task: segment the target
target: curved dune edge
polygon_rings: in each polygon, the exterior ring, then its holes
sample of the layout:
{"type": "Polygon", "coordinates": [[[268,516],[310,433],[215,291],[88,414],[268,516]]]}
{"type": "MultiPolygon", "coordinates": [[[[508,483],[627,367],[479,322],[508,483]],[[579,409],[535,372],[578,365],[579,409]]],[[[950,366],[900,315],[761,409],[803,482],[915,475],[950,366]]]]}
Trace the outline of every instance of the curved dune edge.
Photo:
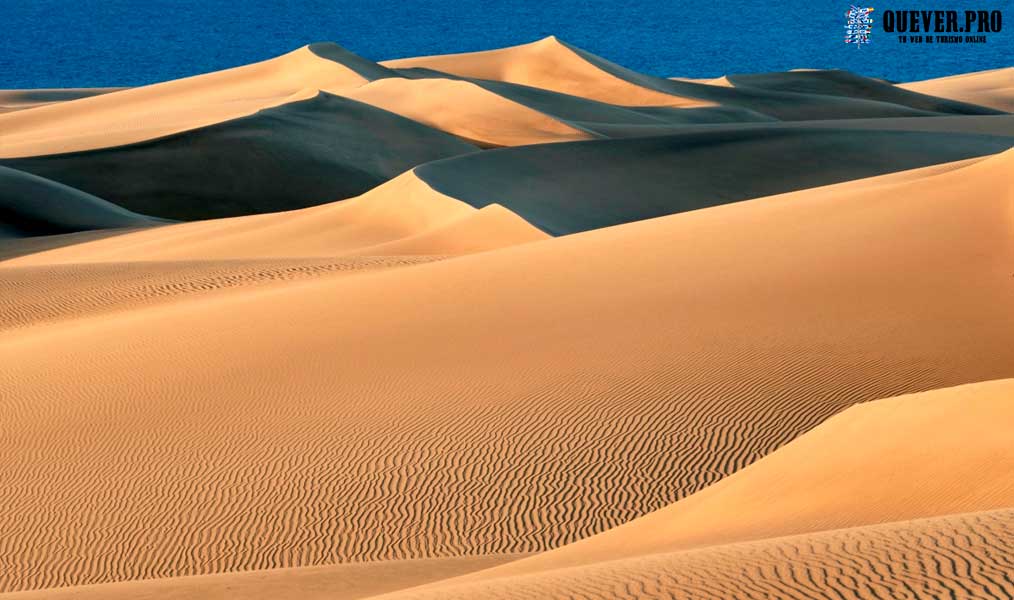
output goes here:
{"type": "Polygon", "coordinates": [[[996,380],[880,400],[849,408],[757,462],[707,488],[664,509],[598,535],[558,549],[472,576],[481,579],[532,573],[639,556],[675,552],[711,546],[962,513],[1014,507],[1014,455],[1010,451],[1010,423],[1014,421],[1014,380],[996,380]]]}
{"type": "Polygon", "coordinates": [[[41,251],[0,263],[0,331],[118,314],[158,304],[175,303],[222,293],[240,293],[252,287],[280,286],[317,277],[362,274],[380,269],[411,266],[450,257],[545,239],[549,237],[503,207],[492,205],[478,210],[431,190],[409,172],[397,179],[355,199],[299,211],[193,223],[108,236],[92,244],[86,241],[50,252],[41,251]]]}
{"type": "Polygon", "coordinates": [[[843,529],[673,553],[651,555],[472,583],[458,583],[373,597],[379,600],[471,599],[608,598],[619,600],[685,599],[704,600],[837,597],[935,599],[945,597],[970,598],[1004,598],[1014,595],[1014,584],[1008,575],[1014,568],[1014,550],[1009,543],[1014,535],[1014,509],[1003,509],[843,529]]]}
{"type": "Polygon", "coordinates": [[[0,238],[69,233],[92,230],[123,228],[143,228],[166,223],[167,221],[134,213],[95,196],[51,180],[18,170],[0,166],[0,238]],[[6,236],[3,232],[4,228],[9,232],[6,236]]]}
{"type": "Polygon", "coordinates": [[[362,85],[368,80],[347,66],[320,56],[307,46],[274,59],[211,73],[0,115],[0,129],[5,133],[0,139],[0,157],[8,158],[79,151],[129,144],[250,115],[262,109],[314,96],[320,88],[342,89],[362,85]]]}
{"type": "Polygon", "coordinates": [[[862,401],[1014,375],[1014,319],[1010,312],[1010,153],[945,168],[935,167],[631,224],[427,264],[351,277],[330,277],[13,332],[0,338],[0,378],[9,448],[0,465],[13,484],[0,489],[2,540],[0,586],[8,590],[355,561],[541,551],[599,533],[687,497],[764,456],[841,410],[862,401]]]}
{"type": "Polygon", "coordinates": [[[374,81],[352,90],[336,92],[345,96],[401,115],[484,146],[505,146],[589,139],[593,136],[537,111],[486,90],[470,82],[450,79],[410,79],[388,78],[374,81]]]}
{"type": "Polygon", "coordinates": [[[897,86],[911,91],[989,107],[1008,112],[1014,112],[1014,66],[998,69],[957,75],[920,81],[897,84],[897,86]]]}
{"type": "Polygon", "coordinates": [[[367,251],[376,255],[405,254],[459,254],[541,239],[549,237],[505,209],[482,211],[433,190],[410,171],[356,198],[310,208],[278,213],[185,223],[132,233],[20,257],[1,263],[0,267],[107,262],[205,260],[326,257],[361,255],[367,251]]]}
{"type": "Polygon", "coordinates": [[[729,80],[727,76],[723,75],[715,78],[697,78],[675,77],[670,77],[669,80],[679,81],[725,87],[735,87],[733,83],[729,80]]]}
{"type": "Polygon", "coordinates": [[[532,43],[494,50],[457,54],[407,58],[385,61],[380,64],[392,68],[427,68],[460,76],[522,84],[623,106],[658,106],[691,107],[712,106],[714,103],[667,94],[635,85],[602,70],[574,52],[553,35],[532,43]]]}

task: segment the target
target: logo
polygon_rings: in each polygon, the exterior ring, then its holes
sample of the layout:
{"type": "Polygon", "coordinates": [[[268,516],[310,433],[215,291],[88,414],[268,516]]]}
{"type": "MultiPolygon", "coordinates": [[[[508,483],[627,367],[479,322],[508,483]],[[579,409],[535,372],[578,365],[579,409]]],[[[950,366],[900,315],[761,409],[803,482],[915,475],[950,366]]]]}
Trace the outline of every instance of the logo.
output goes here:
{"type": "Polygon", "coordinates": [[[861,45],[870,43],[870,34],[873,22],[869,15],[875,9],[871,7],[858,7],[852,4],[849,10],[845,13],[846,17],[845,32],[845,44],[853,43],[858,49],[861,45]]]}

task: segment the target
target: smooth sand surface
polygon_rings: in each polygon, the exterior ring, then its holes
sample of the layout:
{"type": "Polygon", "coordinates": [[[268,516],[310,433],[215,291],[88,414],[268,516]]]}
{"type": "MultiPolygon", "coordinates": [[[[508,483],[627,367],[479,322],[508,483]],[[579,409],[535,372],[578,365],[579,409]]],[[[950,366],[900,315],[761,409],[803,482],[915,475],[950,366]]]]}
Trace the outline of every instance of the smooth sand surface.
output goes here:
{"type": "Polygon", "coordinates": [[[899,88],[985,106],[1008,112],[1014,112],[1014,66],[999,69],[958,75],[921,81],[898,84],[899,88]]]}
{"type": "Polygon", "coordinates": [[[134,89],[0,92],[21,108],[0,115],[0,551],[0,597],[88,599],[339,598],[998,598],[1012,595],[1014,332],[1013,121],[994,107],[1004,88],[994,72],[945,81],[936,96],[838,70],[736,75],[703,82],[643,75],[553,38],[509,49],[376,63],[333,44],[314,44],[264,63],[134,89]]]}
{"type": "Polygon", "coordinates": [[[0,349],[0,383],[5,391],[5,471],[16,484],[3,489],[3,581],[6,590],[345,562],[541,551],[589,536],[671,504],[740,469],[856,402],[1013,375],[1009,228],[1010,152],[980,160],[939,166],[636,223],[432,263],[230,292],[78,319],[46,321],[5,334],[0,349]]]}

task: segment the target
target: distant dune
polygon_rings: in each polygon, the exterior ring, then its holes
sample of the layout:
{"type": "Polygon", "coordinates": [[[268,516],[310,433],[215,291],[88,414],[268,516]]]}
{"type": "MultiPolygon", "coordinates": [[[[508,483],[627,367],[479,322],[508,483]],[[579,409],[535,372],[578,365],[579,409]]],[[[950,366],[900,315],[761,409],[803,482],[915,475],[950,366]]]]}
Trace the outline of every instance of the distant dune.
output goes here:
{"type": "Polygon", "coordinates": [[[904,85],[837,70],[801,70],[696,80],[645,76],[553,38],[485,52],[375,62],[325,42],[260,63],[133,89],[0,91],[0,600],[367,598],[1001,598],[1014,595],[1014,439],[1014,243],[1014,127],[1008,69],[904,85]]]}
{"type": "Polygon", "coordinates": [[[1014,66],[1006,68],[915,82],[899,84],[899,88],[994,108],[1006,112],[1014,112],[1014,66]]]}
{"type": "Polygon", "coordinates": [[[49,104],[99,95],[121,90],[126,88],[79,88],[11,90],[0,90],[0,113],[9,112],[42,106],[49,104]]]}

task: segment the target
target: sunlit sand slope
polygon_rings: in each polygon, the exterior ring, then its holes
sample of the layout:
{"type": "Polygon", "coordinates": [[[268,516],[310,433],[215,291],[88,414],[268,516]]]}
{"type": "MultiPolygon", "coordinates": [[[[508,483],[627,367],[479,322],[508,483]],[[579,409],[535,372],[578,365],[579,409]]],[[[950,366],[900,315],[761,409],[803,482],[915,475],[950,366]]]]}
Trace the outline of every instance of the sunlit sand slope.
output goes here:
{"type": "Polygon", "coordinates": [[[839,71],[790,72],[761,75],[735,88],[726,81],[704,83],[685,79],[666,79],[635,72],[550,36],[535,43],[489,51],[393,60],[382,63],[403,75],[405,69],[423,69],[483,80],[493,80],[532,86],[624,106],[668,106],[683,107],[720,106],[745,110],[782,120],[833,119],[916,116],[947,114],[997,114],[996,109],[899,90],[882,81],[839,71]]]}
{"type": "Polygon", "coordinates": [[[667,508],[594,537],[489,572],[486,576],[535,572],[598,562],[730,543],[967,512],[1014,507],[1014,465],[1008,424],[1014,419],[1014,380],[999,380],[881,400],[847,409],[784,447],[735,474],[667,508]]]}
{"type": "Polygon", "coordinates": [[[614,104],[632,106],[699,106],[707,103],[642,87],[614,76],[596,67],[554,36],[536,42],[508,48],[470,53],[391,60],[381,64],[393,68],[421,67],[463,76],[516,83],[585,97],[614,104]]]}
{"type": "Polygon", "coordinates": [[[228,599],[261,600],[297,599],[302,600],[355,600],[390,591],[407,588],[490,567],[519,558],[513,554],[398,561],[386,561],[325,566],[237,572],[187,577],[175,577],[9,593],[0,595],[0,600],[222,600],[228,599]]]}
{"type": "Polygon", "coordinates": [[[354,199],[294,211],[181,224],[112,237],[91,243],[78,244],[47,252],[40,252],[7,262],[6,266],[24,266],[102,262],[266,259],[406,254],[431,255],[460,254],[542,239],[549,237],[504,208],[492,205],[480,210],[435,191],[409,172],[354,199]]]}
{"type": "Polygon", "coordinates": [[[1012,153],[981,158],[615,227],[432,263],[230,291],[73,320],[53,319],[0,334],[5,486],[0,487],[0,589],[12,590],[354,561],[541,551],[579,540],[675,503],[740,469],[857,402],[1014,375],[1010,220],[1012,153]]]}
{"type": "Polygon", "coordinates": [[[458,80],[437,78],[415,79],[385,78],[343,93],[347,97],[388,110],[485,146],[505,146],[585,139],[593,137],[589,133],[575,128],[544,114],[484,89],[470,82],[458,80]]]}
{"type": "Polygon", "coordinates": [[[10,112],[62,102],[99,95],[121,90],[126,88],[69,88],[0,90],[0,113],[10,112]]]}
{"type": "Polygon", "coordinates": [[[1014,66],[994,70],[963,74],[929,80],[898,84],[901,88],[918,92],[977,104],[1008,112],[1014,112],[1014,66]]]}
{"type": "Polygon", "coordinates": [[[1014,582],[1009,574],[1014,570],[1014,510],[1007,509],[837,530],[667,554],[658,554],[470,584],[440,586],[431,591],[413,591],[382,596],[385,600],[432,599],[457,600],[571,598],[577,599],[660,600],[812,598],[845,599],[902,598],[914,600],[1010,598],[1014,593],[1014,582]]]}
{"type": "Polygon", "coordinates": [[[386,75],[387,70],[348,52],[332,43],[307,46],[271,60],[216,72],[94,96],[0,116],[0,157],[9,157],[72,152],[133,143],[252,114],[264,108],[286,102],[291,96],[321,89],[353,87],[386,75]]]}

